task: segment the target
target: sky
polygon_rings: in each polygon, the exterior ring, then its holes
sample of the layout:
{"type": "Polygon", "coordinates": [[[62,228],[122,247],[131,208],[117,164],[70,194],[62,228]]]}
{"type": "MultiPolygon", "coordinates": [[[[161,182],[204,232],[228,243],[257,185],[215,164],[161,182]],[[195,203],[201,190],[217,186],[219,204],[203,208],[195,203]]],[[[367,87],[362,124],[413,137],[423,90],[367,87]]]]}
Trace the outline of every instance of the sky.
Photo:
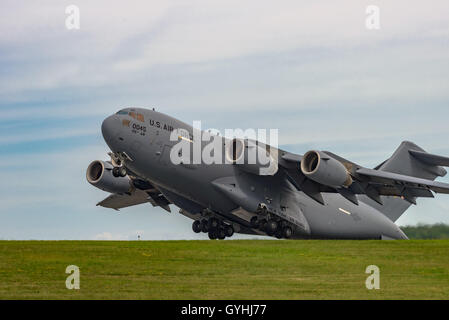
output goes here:
{"type": "MultiPolygon", "coordinates": [[[[190,220],[174,211],[170,214],[149,204],[123,209],[119,212],[95,206],[107,194],[86,183],[85,172],[91,160],[107,159],[108,149],[101,135],[102,119],[124,107],[133,106],[153,108],[188,123],[201,120],[203,128],[279,128],[279,144],[286,150],[303,154],[312,149],[329,150],[364,166],[373,167],[389,157],[403,140],[411,140],[430,152],[449,156],[449,1],[435,0],[422,2],[374,0],[318,1],[180,1],[44,1],[1,0],[0,5],[0,188],[0,239],[136,239],[138,234],[143,239],[206,239],[208,235],[192,233],[190,220]],[[76,4],[80,13],[80,29],[68,29],[66,8],[76,4]],[[368,5],[379,7],[379,29],[367,29],[368,5]]],[[[449,196],[437,195],[435,199],[421,199],[398,220],[398,225],[413,225],[419,223],[449,223],[449,196]]]]}

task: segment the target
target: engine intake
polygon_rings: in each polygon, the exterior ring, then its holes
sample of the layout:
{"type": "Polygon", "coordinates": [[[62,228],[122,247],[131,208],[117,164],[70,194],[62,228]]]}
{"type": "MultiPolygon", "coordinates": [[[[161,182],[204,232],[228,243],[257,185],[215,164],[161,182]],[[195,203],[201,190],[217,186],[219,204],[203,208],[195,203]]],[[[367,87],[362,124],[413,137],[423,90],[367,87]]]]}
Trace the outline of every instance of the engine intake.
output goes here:
{"type": "Polygon", "coordinates": [[[94,186],[104,191],[112,193],[116,193],[121,194],[126,193],[131,191],[131,187],[130,180],[128,176],[122,177],[114,177],[112,173],[113,167],[111,163],[98,160],[94,160],[88,167],[86,173],[86,177],[88,182],[94,186]]]}
{"type": "Polygon", "coordinates": [[[301,172],[310,179],[321,184],[328,186],[337,188],[342,187],[347,187],[351,185],[353,181],[350,174],[344,165],[339,161],[320,151],[308,151],[303,157],[301,161],[301,172]]]}
{"type": "Polygon", "coordinates": [[[272,148],[268,145],[265,145],[253,140],[244,140],[236,138],[230,141],[227,141],[227,146],[225,152],[227,162],[237,166],[244,171],[259,175],[274,175],[278,171],[277,150],[278,149],[272,148]]]}

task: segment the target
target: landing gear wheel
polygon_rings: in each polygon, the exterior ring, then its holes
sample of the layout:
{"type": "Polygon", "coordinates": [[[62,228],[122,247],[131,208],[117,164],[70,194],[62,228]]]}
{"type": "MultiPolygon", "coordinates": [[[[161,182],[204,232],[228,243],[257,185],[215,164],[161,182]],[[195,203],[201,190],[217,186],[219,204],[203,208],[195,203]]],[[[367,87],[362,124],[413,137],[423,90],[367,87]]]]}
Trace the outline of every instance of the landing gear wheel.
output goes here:
{"type": "Polygon", "coordinates": [[[283,231],[278,229],[275,234],[275,237],[278,239],[282,239],[283,235],[283,231]]]}
{"type": "Polygon", "coordinates": [[[287,239],[291,238],[291,237],[293,233],[292,229],[291,228],[287,226],[288,227],[284,227],[283,232],[283,237],[287,239]]]}
{"type": "Polygon", "coordinates": [[[266,231],[269,233],[274,234],[276,232],[278,225],[278,223],[274,220],[269,220],[267,223],[266,227],[266,231]]]}
{"type": "Polygon", "coordinates": [[[197,220],[193,222],[192,226],[192,230],[196,233],[200,233],[202,230],[201,226],[201,222],[198,220],[197,220]]]}
{"type": "Polygon", "coordinates": [[[226,238],[226,236],[225,232],[223,228],[221,228],[217,230],[217,238],[220,240],[222,240],[226,238]]]}
{"type": "Polygon", "coordinates": [[[214,229],[218,227],[220,223],[218,219],[214,218],[210,218],[209,221],[208,225],[209,229],[214,229]]]}
{"type": "Polygon", "coordinates": [[[127,175],[127,171],[125,167],[123,165],[121,168],[120,166],[118,172],[121,177],[125,177],[127,175]]]}
{"type": "Polygon", "coordinates": [[[263,219],[259,221],[259,226],[258,226],[260,230],[264,231],[266,229],[267,221],[266,219],[263,219]]]}
{"type": "Polygon", "coordinates": [[[121,168],[117,167],[115,167],[112,169],[112,173],[114,177],[118,177],[120,176],[119,169],[121,168]]]}
{"type": "Polygon", "coordinates": [[[205,233],[207,233],[209,230],[208,225],[208,221],[204,219],[201,222],[201,231],[205,233]]]}
{"type": "Polygon", "coordinates": [[[253,216],[250,221],[250,223],[251,227],[257,229],[259,226],[259,222],[257,216],[253,216]]]}
{"type": "Polygon", "coordinates": [[[225,234],[227,237],[231,237],[234,233],[234,229],[233,226],[229,225],[227,226],[226,226],[224,230],[225,234]]]}
{"type": "Polygon", "coordinates": [[[208,236],[210,240],[214,240],[217,239],[217,234],[215,230],[212,230],[208,232],[208,236]]]}

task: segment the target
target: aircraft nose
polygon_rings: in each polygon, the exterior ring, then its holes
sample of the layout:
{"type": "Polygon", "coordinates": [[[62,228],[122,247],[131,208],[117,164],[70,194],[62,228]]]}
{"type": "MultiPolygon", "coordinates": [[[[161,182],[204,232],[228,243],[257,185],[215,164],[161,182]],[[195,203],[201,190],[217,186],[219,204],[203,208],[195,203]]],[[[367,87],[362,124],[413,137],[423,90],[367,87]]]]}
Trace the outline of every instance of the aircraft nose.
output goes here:
{"type": "Polygon", "coordinates": [[[103,122],[101,127],[102,133],[104,139],[108,144],[111,143],[118,129],[118,125],[119,121],[117,116],[116,115],[112,115],[112,116],[107,117],[103,122]]]}

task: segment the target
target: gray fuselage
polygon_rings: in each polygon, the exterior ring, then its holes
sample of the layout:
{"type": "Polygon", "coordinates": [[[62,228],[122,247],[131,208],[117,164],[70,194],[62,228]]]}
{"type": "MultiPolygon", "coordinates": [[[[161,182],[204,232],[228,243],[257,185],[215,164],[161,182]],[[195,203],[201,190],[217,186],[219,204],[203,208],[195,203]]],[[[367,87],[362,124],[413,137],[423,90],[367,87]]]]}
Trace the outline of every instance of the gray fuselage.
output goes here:
{"type": "Polygon", "coordinates": [[[271,211],[286,214],[300,221],[303,226],[294,229],[293,238],[356,239],[406,239],[405,234],[387,217],[359,196],[359,205],[354,204],[337,193],[323,193],[324,205],[319,203],[302,192],[294,189],[279,172],[272,176],[261,176],[245,172],[230,164],[173,164],[170,158],[170,151],[177,141],[170,141],[170,135],[174,129],[182,128],[192,134],[192,126],[164,114],[152,110],[136,108],[130,108],[104,119],[101,132],[112,152],[125,152],[132,161],[126,161],[126,167],[138,176],[147,180],[159,188],[163,194],[175,204],[187,211],[200,213],[205,210],[212,212],[232,223],[242,226],[241,233],[261,234],[253,231],[247,219],[236,213],[239,208],[245,212],[252,214],[256,212],[258,203],[266,203],[271,211]],[[140,119],[135,119],[126,113],[131,110],[144,116],[140,119]]]}

